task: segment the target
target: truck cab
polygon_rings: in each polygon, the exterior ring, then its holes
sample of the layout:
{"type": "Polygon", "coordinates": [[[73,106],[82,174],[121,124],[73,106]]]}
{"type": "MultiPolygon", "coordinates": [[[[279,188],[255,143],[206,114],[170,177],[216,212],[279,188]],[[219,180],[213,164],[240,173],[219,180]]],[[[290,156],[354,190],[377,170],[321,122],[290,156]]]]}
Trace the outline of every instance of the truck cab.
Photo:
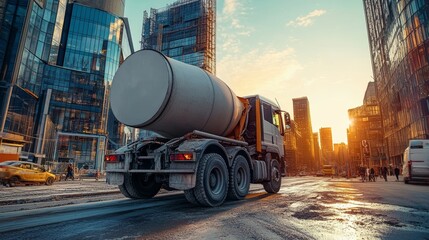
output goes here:
{"type": "Polygon", "coordinates": [[[283,138],[284,140],[285,125],[290,125],[290,118],[289,114],[280,110],[279,106],[270,100],[259,95],[254,95],[243,97],[248,100],[251,107],[250,108],[248,116],[248,122],[246,130],[244,133],[244,140],[249,143],[250,146],[255,145],[255,153],[263,154],[270,153],[272,158],[273,157],[278,159],[282,168],[282,173],[285,173],[285,169],[284,154],[285,152],[283,138]]]}

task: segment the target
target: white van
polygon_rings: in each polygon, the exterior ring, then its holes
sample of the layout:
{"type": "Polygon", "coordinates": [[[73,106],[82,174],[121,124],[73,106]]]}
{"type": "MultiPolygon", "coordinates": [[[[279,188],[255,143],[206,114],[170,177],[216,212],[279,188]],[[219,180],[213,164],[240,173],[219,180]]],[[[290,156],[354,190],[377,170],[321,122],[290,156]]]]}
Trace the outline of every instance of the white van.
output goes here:
{"type": "Polygon", "coordinates": [[[403,173],[402,171],[404,182],[407,183],[410,181],[423,180],[429,180],[429,140],[409,140],[409,146],[405,149],[404,154],[403,173]]]}

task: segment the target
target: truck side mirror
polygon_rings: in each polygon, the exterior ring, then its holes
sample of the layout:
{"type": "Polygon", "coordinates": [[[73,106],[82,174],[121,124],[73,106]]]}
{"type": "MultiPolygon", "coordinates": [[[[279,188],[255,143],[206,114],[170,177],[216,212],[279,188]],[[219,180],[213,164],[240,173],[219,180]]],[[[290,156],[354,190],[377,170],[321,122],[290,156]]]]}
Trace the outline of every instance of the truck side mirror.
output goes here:
{"type": "Polygon", "coordinates": [[[290,114],[288,112],[284,112],[284,116],[285,124],[286,126],[290,126],[291,122],[290,118],[290,114]]]}

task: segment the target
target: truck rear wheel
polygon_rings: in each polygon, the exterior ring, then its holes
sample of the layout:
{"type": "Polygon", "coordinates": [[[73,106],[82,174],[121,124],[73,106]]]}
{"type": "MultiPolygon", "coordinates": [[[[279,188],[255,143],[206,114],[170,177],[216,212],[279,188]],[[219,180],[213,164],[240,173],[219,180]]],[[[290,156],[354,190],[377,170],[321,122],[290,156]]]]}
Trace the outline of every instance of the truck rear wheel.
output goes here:
{"type": "Polygon", "coordinates": [[[278,160],[274,159],[271,162],[271,180],[268,182],[263,183],[263,186],[266,192],[271,193],[276,193],[280,190],[281,184],[281,177],[280,166],[278,160]]]}
{"type": "Polygon", "coordinates": [[[159,191],[161,187],[161,183],[157,183],[154,174],[146,178],[145,174],[139,174],[133,173],[135,174],[125,174],[124,181],[123,185],[120,185],[119,188],[124,196],[131,198],[144,199],[151,198],[156,195],[159,191]]]}
{"type": "Polygon", "coordinates": [[[243,156],[239,155],[234,159],[229,176],[229,182],[228,199],[235,200],[239,200],[243,199],[248,194],[250,186],[250,169],[247,160],[243,156]]]}
{"type": "Polygon", "coordinates": [[[196,185],[194,189],[194,193],[197,200],[200,204],[204,206],[208,206],[212,207],[221,205],[225,200],[227,195],[228,189],[228,171],[227,166],[223,158],[218,154],[214,153],[210,153],[203,156],[198,166],[197,173],[196,185]]]}
{"type": "Polygon", "coordinates": [[[192,204],[196,205],[200,205],[194,193],[194,189],[189,189],[191,190],[184,190],[184,193],[185,197],[189,203],[190,202],[192,204]]]}
{"type": "Polygon", "coordinates": [[[133,198],[128,192],[126,188],[125,189],[125,184],[121,185],[118,186],[118,187],[120,191],[125,197],[129,198],[133,198]]]}

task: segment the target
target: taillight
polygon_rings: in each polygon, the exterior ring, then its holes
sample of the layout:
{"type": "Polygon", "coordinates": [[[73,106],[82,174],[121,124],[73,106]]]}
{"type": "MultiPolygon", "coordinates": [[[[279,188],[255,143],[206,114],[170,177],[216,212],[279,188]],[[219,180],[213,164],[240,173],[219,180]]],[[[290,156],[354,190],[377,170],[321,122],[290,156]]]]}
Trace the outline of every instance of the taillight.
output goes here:
{"type": "Polygon", "coordinates": [[[109,163],[118,162],[121,160],[122,160],[123,155],[117,154],[113,154],[111,155],[105,155],[105,162],[109,163]]]}
{"type": "Polygon", "coordinates": [[[170,160],[173,161],[194,161],[193,153],[172,153],[174,154],[170,154],[170,160]]]}

